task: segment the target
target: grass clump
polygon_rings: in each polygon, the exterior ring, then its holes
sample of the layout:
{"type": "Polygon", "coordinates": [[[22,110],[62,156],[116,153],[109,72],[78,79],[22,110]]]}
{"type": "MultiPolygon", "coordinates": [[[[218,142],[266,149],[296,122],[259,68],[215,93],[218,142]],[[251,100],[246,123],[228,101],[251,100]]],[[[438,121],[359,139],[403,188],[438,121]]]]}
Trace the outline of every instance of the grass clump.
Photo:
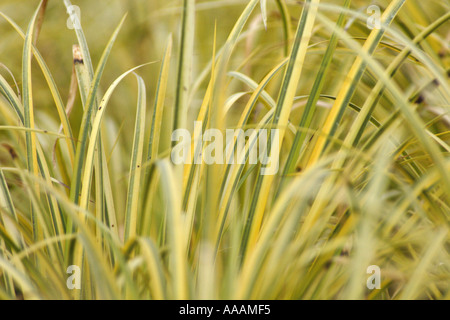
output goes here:
{"type": "Polygon", "coordinates": [[[275,1],[143,1],[77,2],[81,16],[69,0],[50,2],[43,0],[34,7],[23,1],[4,1],[0,7],[0,260],[0,299],[450,299],[449,219],[450,215],[449,100],[449,5],[440,1],[376,1],[376,8],[366,1],[337,0],[275,1]],[[278,129],[280,146],[276,149],[273,136],[263,146],[267,157],[277,155],[280,169],[273,175],[261,175],[262,165],[249,159],[257,133],[246,138],[240,160],[225,164],[193,161],[213,144],[200,135],[211,128],[224,135],[227,129],[278,129]],[[190,129],[193,154],[185,164],[174,164],[170,155],[176,145],[171,136],[175,129],[190,129]],[[373,264],[381,269],[380,288],[371,290],[366,284],[373,264]],[[79,282],[70,275],[80,274],[79,282]],[[202,122],[200,130],[193,125],[202,122]]]}

